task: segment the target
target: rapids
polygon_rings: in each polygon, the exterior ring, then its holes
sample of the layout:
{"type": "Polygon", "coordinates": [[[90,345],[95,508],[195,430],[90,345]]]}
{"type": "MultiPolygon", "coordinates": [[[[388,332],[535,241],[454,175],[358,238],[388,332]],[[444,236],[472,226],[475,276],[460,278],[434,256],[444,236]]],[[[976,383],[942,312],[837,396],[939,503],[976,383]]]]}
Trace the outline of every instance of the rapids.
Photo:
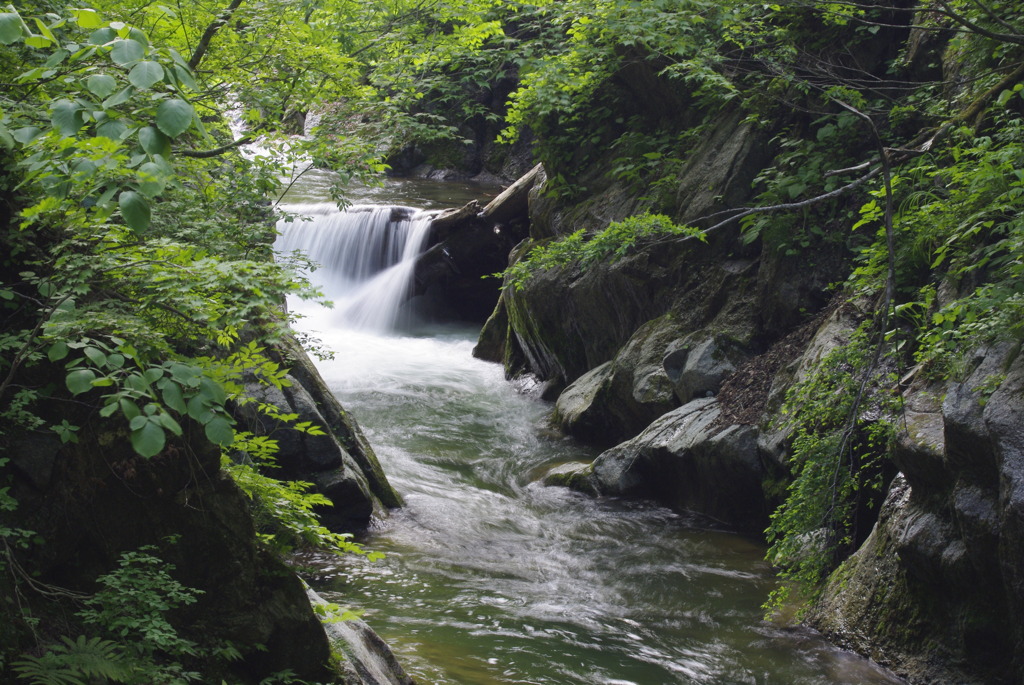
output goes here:
{"type": "Polygon", "coordinates": [[[328,384],[363,427],[392,483],[408,503],[372,529],[364,545],[388,555],[374,564],[358,558],[317,558],[311,584],[330,600],[365,611],[364,619],[389,643],[412,676],[420,683],[467,685],[499,683],[650,685],[681,683],[901,683],[873,663],[837,649],[811,631],[781,628],[763,621],[760,606],[776,583],[760,543],[649,504],[595,499],[535,482],[551,465],[594,457],[594,453],[553,431],[546,420],[550,407],[537,398],[530,383],[506,383],[501,367],[471,357],[475,329],[430,325],[402,317],[411,246],[423,241],[414,211],[389,207],[353,210],[345,214],[306,205],[292,209],[313,219],[282,224],[279,250],[305,249],[325,267],[312,274],[338,306],[334,311],[290,302],[303,317],[301,326],[335,351],[334,359],[318,365],[328,384]]]}

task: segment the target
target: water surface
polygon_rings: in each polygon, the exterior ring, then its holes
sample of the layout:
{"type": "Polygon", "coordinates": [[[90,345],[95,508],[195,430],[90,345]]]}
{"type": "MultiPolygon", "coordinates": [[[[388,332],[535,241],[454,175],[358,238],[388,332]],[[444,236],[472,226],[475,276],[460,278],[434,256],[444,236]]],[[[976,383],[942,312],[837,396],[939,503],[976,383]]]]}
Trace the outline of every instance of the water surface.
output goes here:
{"type": "MultiPolygon", "coordinates": [[[[900,682],[869,662],[835,648],[811,631],[782,629],[762,621],[760,606],[776,583],[759,541],[702,526],[700,522],[650,504],[588,498],[563,488],[539,486],[537,480],[552,464],[593,459],[593,453],[548,426],[550,406],[536,398],[529,383],[506,383],[501,367],[471,357],[475,329],[424,327],[384,332],[355,328],[337,313],[306,307],[302,324],[335,351],[335,359],[318,364],[327,382],[365,430],[391,480],[408,505],[374,527],[364,544],[387,555],[383,561],[322,558],[311,582],[331,600],[365,611],[365,620],[383,636],[418,683],[469,685],[500,683],[647,685],[682,683],[889,683],[900,682]]],[[[348,279],[317,272],[334,289],[348,279]]],[[[328,294],[344,299],[348,291],[328,294]]]]}

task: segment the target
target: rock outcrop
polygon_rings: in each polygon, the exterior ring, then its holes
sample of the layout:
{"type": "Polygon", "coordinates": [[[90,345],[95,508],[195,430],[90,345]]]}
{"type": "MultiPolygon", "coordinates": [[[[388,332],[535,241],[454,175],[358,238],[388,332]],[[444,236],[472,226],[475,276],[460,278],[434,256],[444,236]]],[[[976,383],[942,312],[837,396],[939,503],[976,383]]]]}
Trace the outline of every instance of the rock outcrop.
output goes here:
{"type": "Polygon", "coordinates": [[[373,518],[386,515],[386,509],[402,506],[401,496],[390,486],[373,450],[355,420],[345,411],[326,385],[306,353],[294,340],[284,343],[281,358],[290,371],[286,378],[289,384],[282,388],[252,383],[246,389],[253,399],[275,406],[281,413],[297,415],[296,422],[312,424],[323,429],[323,435],[313,435],[295,430],[268,417],[251,404],[239,406],[234,413],[246,429],[278,441],[277,463],[280,469],[274,476],[286,479],[309,482],[334,505],[322,508],[317,512],[327,527],[338,532],[351,532],[365,530],[373,518]]]}
{"type": "MultiPolygon", "coordinates": [[[[176,609],[168,618],[183,637],[203,645],[231,645],[241,653],[239,661],[208,659],[206,673],[221,673],[228,682],[257,682],[285,670],[306,681],[352,685],[382,682],[364,678],[362,672],[342,673],[332,666],[332,647],[296,573],[258,540],[249,500],[221,468],[220,448],[207,440],[201,425],[183,420],[183,436],[170,438],[161,453],[145,459],[133,451],[125,424],[99,416],[97,408],[81,402],[63,411],[63,416],[81,426],[76,441],[64,444],[54,435],[24,434],[5,444],[7,486],[18,507],[4,514],[3,525],[31,531],[36,542],[18,553],[19,567],[42,593],[20,591],[44,627],[55,621],[70,631],[79,630],[74,615],[79,608],[67,598],[96,592],[96,578],[115,569],[122,554],[144,548],[172,566],[174,580],[199,592],[196,603],[176,609]]],[[[297,345],[289,351],[292,385],[279,391],[259,387],[260,398],[325,428],[327,436],[309,436],[290,430],[277,431],[282,475],[310,480],[337,505],[324,511],[324,520],[338,531],[364,527],[373,512],[401,504],[360,430],[338,403],[297,345]]],[[[22,622],[23,610],[13,603],[0,603],[0,631],[5,648],[17,653],[34,649],[33,632],[22,622]]],[[[5,571],[0,588],[15,596],[5,571]]],[[[361,639],[366,644],[376,638],[364,626],[361,639]]]]}
{"type": "Polygon", "coordinates": [[[719,424],[720,410],[713,398],[695,400],[658,418],[640,435],[599,455],[589,468],[573,475],[569,482],[572,487],[594,493],[652,500],[679,511],[693,512],[734,529],[752,532],[763,532],[768,520],[768,508],[763,488],[768,472],[758,448],[758,431],[755,427],[736,425],[724,427],[719,424]]]}
{"type": "Polygon", "coordinates": [[[1024,673],[1024,393],[1024,359],[1017,345],[1002,345],[980,351],[966,380],[945,385],[918,381],[906,392],[906,425],[894,457],[902,473],[892,484],[876,527],[865,545],[833,576],[824,597],[812,614],[810,623],[839,642],[868,655],[917,682],[1016,683],[1024,673]]]}
{"type": "MultiPolygon", "coordinates": [[[[220,467],[219,449],[206,442],[200,426],[186,424],[184,437],[169,443],[159,455],[146,460],[133,453],[126,434],[94,416],[82,417],[79,443],[63,445],[56,438],[14,443],[9,451],[15,476],[11,489],[20,505],[5,522],[34,532],[42,542],[21,553],[21,567],[34,573],[33,583],[70,592],[92,593],[98,576],[115,568],[119,554],[152,545],[157,556],[175,566],[174,578],[187,587],[202,591],[196,603],[174,613],[173,624],[187,637],[203,644],[231,642],[244,658],[229,668],[237,681],[256,681],[289,668],[302,679],[328,681],[336,678],[328,665],[331,650],[321,625],[310,606],[299,578],[279,560],[258,544],[247,499],[220,467]]],[[[75,608],[65,605],[67,594],[30,596],[33,614],[45,620],[67,621],[75,608]]]]}
{"type": "Polygon", "coordinates": [[[416,261],[414,273],[414,297],[411,306],[424,317],[483,323],[491,313],[499,296],[500,280],[492,276],[506,269],[509,251],[526,236],[528,215],[528,194],[542,172],[538,165],[514,183],[482,209],[475,200],[462,207],[446,211],[434,218],[431,225],[431,245],[416,261]]]}

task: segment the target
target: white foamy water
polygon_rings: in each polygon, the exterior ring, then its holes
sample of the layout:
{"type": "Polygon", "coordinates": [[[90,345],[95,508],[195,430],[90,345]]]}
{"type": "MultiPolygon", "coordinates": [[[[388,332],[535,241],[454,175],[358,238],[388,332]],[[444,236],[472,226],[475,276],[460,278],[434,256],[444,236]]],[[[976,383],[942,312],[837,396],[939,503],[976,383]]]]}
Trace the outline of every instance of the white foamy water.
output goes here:
{"type": "Polygon", "coordinates": [[[813,632],[780,628],[762,621],[760,605],[776,583],[761,542],[721,531],[701,529],[685,516],[648,504],[597,499],[536,483],[551,464],[593,458],[594,452],[557,433],[548,423],[550,406],[506,381],[500,366],[471,358],[475,330],[444,327],[399,333],[392,328],[406,291],[383,296],[375,288],[403,288],[395,264],[410,260],[413,228],[406,208],[375,208],[344,217],[322,207],[311,223],[288,226],[278,247],[306,249],[325,266],[314,275],[340,307],[332,312],[302,302],[290,303],[305,316],[301,324],[335,352],[335,359],[317,364],[327,383],[363,427],[391,481],[408,503],[374,528],[364,544],[387,555],[383,562],[319,557],[312,585],[333,601],[365,611],[365,620],[388,641],[416,681],[438,685],[532,684],[555,685],[788,684],[803,685],[901,682],[870,662],[835,648],[813,632]],[[361,308],[391,312],[375,323],[351,314],[361,308]]]}

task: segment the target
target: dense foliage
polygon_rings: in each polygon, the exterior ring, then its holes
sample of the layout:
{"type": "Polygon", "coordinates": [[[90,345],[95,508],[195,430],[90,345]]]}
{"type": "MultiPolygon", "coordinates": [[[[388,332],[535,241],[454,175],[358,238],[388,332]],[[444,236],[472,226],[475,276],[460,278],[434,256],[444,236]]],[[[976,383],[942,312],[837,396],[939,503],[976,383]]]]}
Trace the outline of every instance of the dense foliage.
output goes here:
{"type": "MultiPolygon", "coordinates": [[[[320,528],[310,509],[323,499],[269,477],[275,445],[234,427],[227,406],[244,399],[242,377],[280,386],[285,374],[267,350],[289,327],[279,302],[287,295],[314,296],[290,261],[270,261],[274,194],[293,164],[310,160],[338,171],[342,180],[371,178],[401,151],[442,142],[456,151],[481,130],[535,142],[535,155],[547,167],[549,192],[573,203],[601,184],[618,183],[644,199],[646,213],[539,246],[508,273],[517,287],[539,268],[584,268],[648,242],[693,238],[699,231],[680,225],[675,189],[692,147],[727,112],[775,132],[771,162],[756,175],[753,205],[696,223],[703,231],[740,221],[744,242],[797,255],[824,245],[839,246],[857,261],[844,289],[872,312],[860,333],[789,394],[787,405],[793,482],[769,532],[772,559],[788,577],[813,589],[864,533],[857,519],[872,504],[899,412],[895,379],[909,371],[955,377],[968,347],[1021,334],[1024,265],[1024,10],[1013,0],[940,0],[924,4],[795,1],[783,4],[681,0],[476,0],[459,4],[434,0],[237,0],[160,5],[138,0],[98,0],[87,6],[32,0],[0,10],[0,316],[0,444],[32,432],[76,442],[83,405],[122,427],[140,458],[159,456],[192,425],[225,452],[224,466],[261,508],[273,545],[309,542],[350,549],[347,541],[320,528]],[[243,157],[238,150],[260,135],[276,157],[243,157]],[[314,123],[307,138],[286,140],[305,123],[314,123]]],[[[55,669],[96,654],[114,668],[127,656],[96,631],[52,643],[55,669]]],[[[35,535],[4,519],[0,563],[10,565],[35,535]]],[[[95,606],[81,620],[111,630],[114,621],[95,606]]],[[[0,481],[0,511],[15,512],[18,503],[0,481]]],[[[36,657],[18,662],[23,675],[46,665],[36,657]]],[[[189,645],[169,642],[161,658],[173,659],[189,645]]],[[[83,678],[121,676],[80,667],[83,678]]],[[[135,555],[123,568],[152,562],[135,555]]],[[[295,419],[260,408],[282,423],[295,419]]]]}

